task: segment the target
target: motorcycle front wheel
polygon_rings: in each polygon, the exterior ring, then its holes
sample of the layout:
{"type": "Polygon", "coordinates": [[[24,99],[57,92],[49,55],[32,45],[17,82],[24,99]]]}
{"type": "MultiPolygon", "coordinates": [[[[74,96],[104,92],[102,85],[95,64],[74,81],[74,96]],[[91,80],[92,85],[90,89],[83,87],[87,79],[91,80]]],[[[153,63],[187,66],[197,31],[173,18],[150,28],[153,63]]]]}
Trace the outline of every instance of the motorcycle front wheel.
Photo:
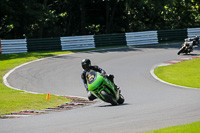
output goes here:
{"type": "Polygon", "coordinates": [[[123,96],[120,94],[119,93],[119,98],[117,102],[119,103],[117,104],[123,104],[125,100],[123,96]]]}
{"type": "Polygon", "coordinates": [[[181,48],[177,54],[179,55],[181,55],[179,54],[184,52],[184,48],[185,47],[181,48]]]}
{"type": "Polygon", "coordinates": [[[112,104],[113,105],[117,105],[118,104],[117,101],[110,95],[106,93],[108,92],[102,91],[101,92],[102,96],[104,97],[105,101],[112,104]]]}

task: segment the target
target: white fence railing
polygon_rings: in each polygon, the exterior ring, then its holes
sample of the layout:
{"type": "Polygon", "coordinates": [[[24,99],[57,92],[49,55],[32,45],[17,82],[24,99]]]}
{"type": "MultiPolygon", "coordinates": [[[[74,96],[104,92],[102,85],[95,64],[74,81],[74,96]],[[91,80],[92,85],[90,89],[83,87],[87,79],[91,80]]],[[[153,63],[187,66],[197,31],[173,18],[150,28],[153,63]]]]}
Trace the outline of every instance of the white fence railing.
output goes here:
{"type": "MultiPolygon", "coordinates": [[[[79,36],[63,37],[58,38],[60,39],[55,39],[60,43],[52,43],[52,41],[51,40],[52,45],[53,46],[48,49],[54,50],[55,49],[54,45],[58,45],[58,46],[57,50],[70,50],[87,49],[91,49],[96,47],[96,46],[99,42],[103,42],[100,38],[100,40],[95,40],[95,35],[85,35],[83,36],[79,36]],[[61,49],[60,48],[61,45],[61,49]]],[[[45,40],[33,47],[31,43],[27,43],[28,40],[28,42],[31,40],[21,39],[1,40],[0,41],[0,54],[17,53],[27,53],[28,51],[30,52],[33,48],[35,51],[38,50],[37,47],[43,47],[50,46],[45,44],[51,43],[47,40],[43,39],[45,40]]],[[[157,31],[145,31],[141,32],[135,32],[125,33],[125,38],[121,38],[122,44],[131,45],[137,45],[154,44],[158,44],[159,42],[158,43],[159,32],[157,31]]],[[[200,28],[188,28],[187,31],[187,36],[190,37],[200,36],[200,28]]],[[[116,39],[117,38],[111,38],[112,44],[113,46],[117,44],[119,43],[115,43],[116,39]]],[[[108,43],[108,41],[106,41],[103,43],[108,43]]]]}
{"type": "Polygon", "coordinates": [[[189,38],[194,38],[196,36],[200,36],[200,28],[189,28],[187,29],[188,37],[189,38]]]}
{"type": "Polygon", "coordinates": [[[27,51],[27,44],[26,39],[13,39],[11,40],[1,40],[1,52],[2,54],[17,53],[26,53],[27,51]]]}
{"type": "Polygon", "coordinates": [[[81,36],[65,37],[60,37],[62,50],[71,50],[82,49],[86,49],[95,48],[94,35],[89,35],[85,36],[81,36]]]}
{"type": "Polygon", "coordinates": [[[142,32],[136,32],[126,33],[126,37],[127,45],[137,45],[150,44],[154,44],[158,43],[157,31],[146,31],[142,32]]]}

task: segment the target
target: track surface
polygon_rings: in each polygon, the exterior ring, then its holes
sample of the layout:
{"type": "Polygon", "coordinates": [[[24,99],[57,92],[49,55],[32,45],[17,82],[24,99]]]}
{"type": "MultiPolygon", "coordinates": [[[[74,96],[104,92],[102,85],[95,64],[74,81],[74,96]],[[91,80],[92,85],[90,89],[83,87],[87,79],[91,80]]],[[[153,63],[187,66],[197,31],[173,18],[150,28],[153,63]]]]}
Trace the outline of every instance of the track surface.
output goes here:
{"type": "MultiPolygon", "coordinates": [[[[200,121],[200,90],[194,89],[186,89],[167,85],[160,82],[153,78],[150,73],[150,69],[156,64],[175,59],[184,58],[188,56],[184,55],[178,56],[177,54],[180,44],[173,44],[169,45],[145,46],[141,47],[125,48],[92,52],[84,52],[60,56],[54,57],[28,64],[14,71],[7,79],[9,84],[14,87],[24,90],[48,94],[71,95],[87,97],[87,95],[82,83],[80,76],[82,71],[81,68],[80,63],[83,58],[90,58],[93,64],[99,65],[101,67],[108,73],[114,74],[116,84],[121,87],[122,93],[125,98],[125,104],[118,106],[111,106],[107,103],[99,102],[93,106],[72,110],[47,114],[38,116],[34,116],[23,118],[0,120],[0,133],[50,133],[103,133],[107,132],[126,133],[142,132],[166,127],[200,121]]],[[[192,55],[198,56],[199,50],[195,49],[192,55]]]]}

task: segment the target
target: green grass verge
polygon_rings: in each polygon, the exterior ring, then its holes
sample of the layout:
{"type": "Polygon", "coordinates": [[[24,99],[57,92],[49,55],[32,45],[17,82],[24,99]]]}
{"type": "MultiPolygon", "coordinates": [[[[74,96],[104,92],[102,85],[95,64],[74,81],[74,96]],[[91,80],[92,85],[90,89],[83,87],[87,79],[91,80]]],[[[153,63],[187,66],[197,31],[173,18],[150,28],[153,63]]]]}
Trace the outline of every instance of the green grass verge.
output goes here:
{"type": "Polygon", "coordinates": [[[66,52],[67,51],[64,51],[60,52],[47,52],[31,53],[11,54],[4,54],[0,55],[0,115],[7,114],[24,110],[36,110],[45,109],[49,107],[55,107],[58,105],[60,105],[65,102],[69,101],[70,100],[59,96],[51,95],[50,93],[50,99],[47,100],[46,97],[47,94],[35,94],[25,93],[22,91],[14,90],[9,88],[4,85],[3,81],[3,77],[8,71],[17,66],[27,62],[32,61],[37,59],[55,55],[65,54],[70,53],[70,51],[66,52]]]}
{"type": "MultiPolygon", "coordinates": [[[[157,76],[158,77],[163,80],[170,83],[183,86],[195,88],[200,88],[200,58],[196,58],[191,60],[185,61],[172,65],[160,67],[156,68],[154,72],[157,76]]],[[[149,132],[146,133],[195,133],[200,132],[200,122],[196,122],[194,123],[178,126],[170,127],[162,129],[149,132]]]]}
{"type": "Polygon", "coordinates": [[[195,88],[200,88],[200,58],[196,58],[191,60],[181,62],[173,65],[165,66],[156,68],[154,72],[157,76],[159,78],[167,82],[178,85],[195,88]]]}
{"type": "Polygon", "coordinates": [[[145,133],[199,133],[200,131],[200,122],[196,122],[194,123],[183,125],[170,127],[161,129],[148,132],[145,133]]]}

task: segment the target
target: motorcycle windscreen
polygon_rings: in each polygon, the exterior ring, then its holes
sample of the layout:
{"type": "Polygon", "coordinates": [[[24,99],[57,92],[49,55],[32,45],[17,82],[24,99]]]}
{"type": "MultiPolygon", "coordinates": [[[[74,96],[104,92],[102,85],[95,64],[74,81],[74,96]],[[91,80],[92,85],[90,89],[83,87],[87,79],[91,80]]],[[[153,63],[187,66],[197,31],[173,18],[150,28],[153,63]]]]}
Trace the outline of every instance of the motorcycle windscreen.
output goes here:
{"type": "Polygon", "coordinates": [[[87,79],[86,77],[87,80],[88,88],[89,91],[93,91],[98,88],[103,81],[103,77],[101,76],[100,75],[98,72],[92,71],[86,74],[87,79]]]}
{"type": "Polygon", "coordinates": [[[96,72],[92,70],[91,71],[86,73],[86,79],[89,85],[90,84],[91,84],[96,80],[97,76],[97,72],[96,72]]]}

